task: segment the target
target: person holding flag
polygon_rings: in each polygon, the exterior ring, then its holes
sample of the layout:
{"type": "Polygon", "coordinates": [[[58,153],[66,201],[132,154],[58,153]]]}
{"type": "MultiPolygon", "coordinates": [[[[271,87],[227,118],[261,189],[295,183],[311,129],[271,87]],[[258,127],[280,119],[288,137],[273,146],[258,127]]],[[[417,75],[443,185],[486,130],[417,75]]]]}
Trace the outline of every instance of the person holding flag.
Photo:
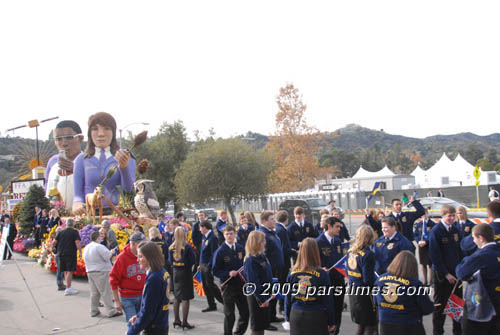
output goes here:
{"type": "Polygon", "coordinates": [[[172,267],[173,277],[174,295],[175,299],[174,304],[174,315],[175,319],[173,324],[174,328],[178,327],[184,329],[189,329],[195,328],[187,322],[190,304],[189,300],[194,299],[192,275],[192,269],[195,262],[195,256],[192,248],[186,241],[186,234],[184,228],[179,226],[174,230],[174,241],[170,246],[168,260],[172,267]],[[182,302],[182,308],[183,320],[181,324],[179,312],[181,305],[182,302]]]}
{"type": "MultiPolygon", "coordinates": [[[[371,227],[367,225],[363,225],[357,230],[355,239],[353,244],[347,255],[347,264],[346,268],[350,286],[354,289],[358,287],[364,288],[373,286],[375,282],[375,256],[370,247],[372,246],[375,240],[375,233],[371,227]]],[[[349,301],[352,321],[358,325],[357,334],[363,334],[374,335],[377,331],[377,320],[376,309],[372,299],[371,294],[349,294],[349,301]]]]}
{"type": "Polygon", "coordinates": [[[244,293],[247,297],[247,301],[249,309],[251,332],[252,335],[263,335],[269,324],[269,303],[273,297],[265,294],[263,284],[272,283],[272,272],[271,265],[264,253],[266,245],[266,235],[260,231],[252,231],[249,235],[245,248],[246,256],[244,262],[244,267],[243,272],[247,282],[244,293]]]}
{"type": "MultiPolygon", "coordinates": [[[[429,254],[433,270],[433,275],[434,293],[433,300],[436,308],[433,314],[433,334],[444,334],[443,326],[445,321],[445,316],[443,313],[449,298],[454,291],[456,296],[462,298],[462,289],[458,286],[455,269],[462,259],[462,253],[460,247],[460,230],[454,225],[456,214],[455,208],[449,205],[443,205],[441,209],[441,222],[432,228],[429,238],[429,254]]],[[[461,334],[461,324],[457,321],[453,319],[453,334],[461,334]]]]}
{"type": "Polygon", "coordinates": [[[311,238],[306,238],[303,241],[298,254],[297,260],[287,280],[292,288],[285,297],[285,312],[286,320],[290,322],[290,335],[296,335],[309,333],[313,334],[326,335],[335,329],[335,325],[338,320],[335,320],[335,311],[332,295],[319,294],[319,287],[329,287],[331,283],[327,272],[320,267],[321,263],[317,241],[311,238]]]}
{"type": "Polygon", "coordinates": [[[471,281],[467,287],[467,292],[471,291],[471,299],[467,299],[464,310],[464,317],[462,321],[463,331],[464,335],[471,334],[500,334],[500,244],[495,243],[494,238],[494,230],[489,224],[478,224],[472,230],[472,236],[479,249],[472,255],[464,258],[461,263],[457,265],[456,270],[457,277],[461,280],[471,281]],[[483,284],[485,292],[481,293],[479,290],[483,284]],[[473,286],[479,286],[477,290],[473,290],[473,286]],[[486,298],[489,298],[489,303],[486,298]]]}
{"type": "MultiPolygon", "coordinates": [[[[345,288],[345,282],[344,278],[345,270],[343,274],[333,268],[343,257],[343,249],[339,237],[341,226],[339,218],[329,217],[326,221],[325,231],[316,239],[320,254],[321,266],[329,275],[330,280],[333,286],[345,288]]],[[[340,294],[336,294],[333,296],[335,315],[335,321],[336,325],[334,334],[339,334],[341,322],[345,291],[342,289],[340,294]]]]}
{"type": "Polygon", "coordinates": [[[423,215],[425,214],[425,209],[417,199],[416,201],[412,195],[409,199],[408,206],[413,206],[417,210],[414,212],[407,211],[402,213],[402,201],[398,199],[393,199],[391,203],[392,203],[392,212],[388,216],[392,217],[394,220],[400,224],[402,228],[401,232],[411,243],[414,239],[413,230],[414,222],[423,215]]]}
{"type": "Polygon", "coordinates": [[[243,293],[243,288],[244,280],[241,275],[243,268],[243,261],[245,254],[245,250],[240,244],[236,243],[236,233],[235,228],[231,225],[227,225],[224,229],[224,234],[225,242],[218,248],[213,257],[213,261],[212,270],[215,277],[219,278],[222,284],[221,286],[224,309],[224,335],[232,335],[235,321],[235,304],[238,309],[239,317],[236,330],[234,332],[235,335],[242,335],[247,331],[249,320],[249,313],[247,303],[243,293]]]}
{"type": "Polygon", "coordinates": [[[379,292],[376,297],[376,302],[379,310],[380,330],[380,335],[398,334],[419,335],[425,335],[425,330],[422,321],[422,317],[433,312],[434,307],[432,302],[427,294],[421,294],[421,289],[424,285],[418,279],[418,265],[415,257],[411,252],[404,250],[397,254],[394,259],[387,268],[387,272],[380,275],[375,285],[379,287],[379,292]],[[415,294],[410,294],[413,292],[418,292],[415,294]]]}
{"type": "Polygon", "coordinates": [[[366,197],[366,207],[368,210],[368,205],[369,203],[374,197],[379,190],[380,190],[381,182],[377,181],[379,182],[375,182],[374,186],[370,195],[366,197]]]}
{"type": "MultiPolygon", "coordinates": [[[[316,232],[313,225],[309,222],[305,220],[305,212],[303,208],[299,206],[294,208],[294,216],[295,220],[289,224],[287,228],[289,236],[290,243],[292,249],[298,251],[300,244],[304,238],[309,237],[315,238],[316,232]]],[[[294,261],[297,255],[293,255],[294,261]]]]}
{"type": "Polygon", "coordinates": [[[431,278],[432,270],[431,264],[429,260],[429,235],[432,228],[437,224],[429,218],[427,208],[423,217],[421,221],[417,222],[415,226],[414,235],[415,240],[418,246],[418,252],[420,264],[422,265],[422,269],[424,280],[424,286],[431,282],[431,278]]]}

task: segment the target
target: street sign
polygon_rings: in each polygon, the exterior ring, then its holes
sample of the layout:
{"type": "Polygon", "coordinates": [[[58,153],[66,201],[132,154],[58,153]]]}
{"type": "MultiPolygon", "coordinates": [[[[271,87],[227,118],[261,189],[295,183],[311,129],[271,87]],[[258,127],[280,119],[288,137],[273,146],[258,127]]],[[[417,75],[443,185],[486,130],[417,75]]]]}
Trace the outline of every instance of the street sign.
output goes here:
{"type": "Polygon", "coordinates": [[[479,180],[481,173],[479,169],[479,167],[480,166],[476,165],[475,169],[473,173],[473,174],[477,181],[478,180],[479,180]]]}
{"type": "Polygon", "coordinates": [[[476,186],[480,186],[480,181],[476,181],[475,184],[476,186]]]}

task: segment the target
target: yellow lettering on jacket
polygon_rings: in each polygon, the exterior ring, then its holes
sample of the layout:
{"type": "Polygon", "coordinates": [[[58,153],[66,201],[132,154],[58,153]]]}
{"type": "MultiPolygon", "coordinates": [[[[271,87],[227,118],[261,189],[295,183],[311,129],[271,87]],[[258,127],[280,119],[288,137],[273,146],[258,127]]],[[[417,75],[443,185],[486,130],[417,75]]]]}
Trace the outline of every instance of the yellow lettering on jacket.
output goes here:
{"type": "Polygon", "coordinates": [[[381,307],[393,309],[400,310],[405,310],[404,305],[398,305],[390,304],[383,302],[379,305],[381,305],[381,307]]]}
{"type": "Polygon", "coordinates": [[[363,277],[362,276],[360,273],[348,270],[348,275],[359,278],[363,277]]]}

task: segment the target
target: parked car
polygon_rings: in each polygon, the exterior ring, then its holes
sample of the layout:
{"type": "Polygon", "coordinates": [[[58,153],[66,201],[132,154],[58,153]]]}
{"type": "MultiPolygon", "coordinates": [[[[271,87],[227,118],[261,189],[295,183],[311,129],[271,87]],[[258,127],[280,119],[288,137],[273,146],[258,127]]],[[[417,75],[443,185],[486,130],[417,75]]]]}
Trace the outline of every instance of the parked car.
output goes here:
{"type": "MultiPolygon", "coordinates": [[[[456,208],[459,206],[464,206],[467,210],[468,216],[471,218],[487,218],[487,213],[484,211],[480,211],[473,209],[471,209],[463,204],[454,200],[448,198],[440,197],[424,197],[418,199],[424,208],[429,209],[429,217],[441,217],[441,209],[444,204],[452,206],[456,208]]],[[[410,210],[413,209],[413,206],[406,206],[402,209],[410,210]]]]}
{"type": "Polygon", "coordinates": [[[195,221],[199,220],[198,219],[198,215],[197,214],[201,211],[203,211],[205,214],[208,220],[213,222],[217,221],[217,213],[215,209],[213,208],[204,208],[202,209],[198,209],[196,210],[195,221]]]}
{"type": "Polygon", "coordinates": [[[284,201],[279,204],[279,210],[284,210],[288,212],[289,218],[289,222],[292,222],[294,219],[294,214],[293,212],[295,207],[300,206],[304,208],[306,220],[310,222],[314,225],[320,222],[321,219],[320,212],[323,209],[328,205],[323,199],[317,198],[312,198],[308,199],[289,199],[284,201]]]}

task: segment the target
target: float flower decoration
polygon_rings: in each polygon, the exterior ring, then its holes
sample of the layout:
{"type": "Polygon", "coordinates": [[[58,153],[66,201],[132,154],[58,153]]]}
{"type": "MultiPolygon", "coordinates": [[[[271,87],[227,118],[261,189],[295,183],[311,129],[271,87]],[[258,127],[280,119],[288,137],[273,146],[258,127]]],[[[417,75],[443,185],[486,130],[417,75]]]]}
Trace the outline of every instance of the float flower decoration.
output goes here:
{"type": "Polygon", "coordinates": [[[19,252],[26,252],[26,250],[24,246],[24,242],[26,241],[26,238],[18,238],[18,239],[14,241],[13,250],[19,252]]]}
{"type": "Polygon", "coordinates": [[[129,234],[126,232],[122,230],[118,229],[113,229],[113,230],[115,233],[120,251],[123,250],[124,247],[129,239],[129,234]]]}
{"type": "Polygon", "coordinates": [[[88,226],[84,226],[79,232],[80,233],[81,245],[82,248],[89,244],[91,241],[91,235],[93,231],[97,231],[99,229],[95,226],[91,225],[86,225],[88,226]]]}
{"type": "Polygon", "coordinates": [[[130,224],[124,219],[119,217],[114,217],[108,220],[110,223],[111,224],[116,224],[120,225],[121,228],[130,228],[130,224]]]}

